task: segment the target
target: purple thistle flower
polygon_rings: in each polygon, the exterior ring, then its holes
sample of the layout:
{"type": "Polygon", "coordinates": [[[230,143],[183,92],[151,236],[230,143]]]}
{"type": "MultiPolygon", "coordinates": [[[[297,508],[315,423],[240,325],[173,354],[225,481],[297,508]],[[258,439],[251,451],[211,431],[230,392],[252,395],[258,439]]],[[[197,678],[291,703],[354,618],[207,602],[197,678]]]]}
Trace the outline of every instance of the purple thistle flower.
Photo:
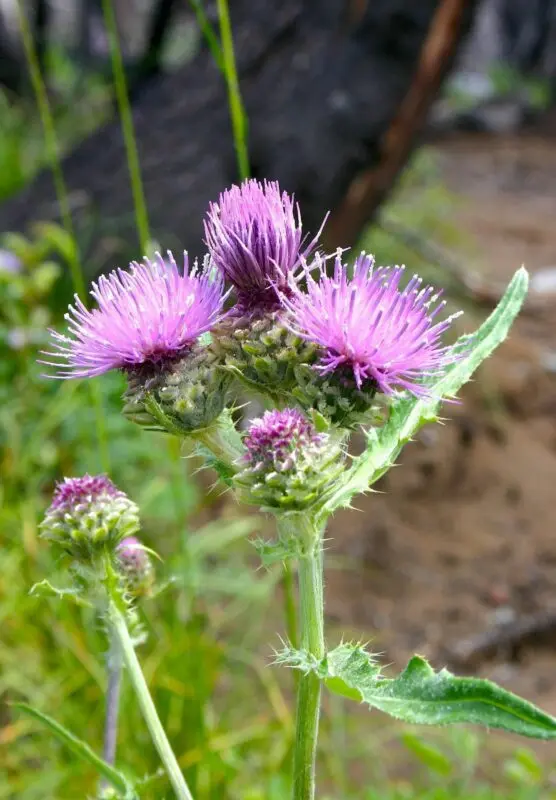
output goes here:
{"type": "Polygon", "coordinates": [[[329,434],[318,432],[313,423],[294,407],[269,411],[252,423],[244,440],[246,452],[242,459],[243,466],[234,478],[242,500],[267,510],[282,511],[306,510],[314,506],[331,486],[342,469],[344,456],[341,447],[332,443],[329,434]]]}
{"type": "Polygon", "coordinates": [[[399,288],[405,267],[374,267],[374,258],[363,253],[355,260],[352,279],[338,251],[333,277],[326,276],[324,259],[317,255],[314,265],[320,272],[318,283],[309,272],[314,268],[306,266],[307,292],[302,291],[297,284],[290,285],[290,294],[282,293],[281,300],[286,312],[284,322],[292,332],[320,346],[324,351],[317,369],[323,374],[339,371],[345,378],[345,369],[351,372],[359,389],[368,381],[372,381],[380,392],[391,395],[397,388],[405,389],[417,396],[428,396],[428,390],[422,379],[439,375],[456,357],[452,347],[441,345],[441,337],[457,314],[437,323],[435,318],[445,305],[445,301],[438,303],[440,293],[430,286],[422,286],[422,279],[414,275],[403,290],[399,288]]]}
{"type": "Polygon", "coordinates": [[[114,548],[126,537],[135,534],[139,528],[138,508],[124,493],[118,489],[106,475],[84,476],[76,478],[66,478],[57,485],[50,507],[46,511],[40,527],[43,537],[60,545],[77,559],[89,559],[96,550],[104,548],[114,548]]]}
{"type": "Polygon", "coordinates": [[[223,278],[215,270],[209,259],[205,258],[201,268],[196,261],[191,271],[185,252],[183,275],[179,270],[172,254],[168,251],[168,261],[157,254],[155,260],[144,259],[144,263],[133,262],[129,271],[118,269],[94,282],[91,293],[99,307],[89,311],[76,295],[74,304],[66,315],[70,335],[64,335],[52,330],[53,351],[43,353],[54,360],[41,362],[57,368],[59,372],[51,377],[66,378],[92,377],[117,368],[129,368],[145,364],[160,365],[178,358],[184,354],[201,334],[209,330],[219,319],[225,296],[223,292],[223,278]]]}
{"type": "Polygon", "coordinates": [[[271,310],[279,307],[278,291],[287,292],[290,281],[302,258],[307,256],[314,250],[320,231],[312,241],[304,246],[299,208],[286,192],[281,192],[277,182],[246,180],[239,186],[233,186],[220,195],[218,203],[211,203],[204,225],[206,242],[212,260],[236,289],[239,309],[246,312],[271,310]]]}
{"type": "Polygon", "coordinates": [[[288,408],[281,410],[266,411],[263,416],[253,421],[243,442],[246,448],[245,460],[254,470],[267,473],[272,470],[283,472],[293,469],[299,456],[307,460],[316,452],[320,451],[326,443],[328,437],[324,434],[319,434],[312,423],[297,409],[288,408]]]}
{"type": "Polygon", "coordinates": [[[148,557],[144,547],[138,538],[134,536],[129,536],[122,540],[119,544],[116,549],[119,558],[124,561],[129,560],[133,562],[137,562],[137,556],[142,557],[148,557]]]}
{"type": "Polygon", "coordinates": [[[134,595],[139,595],[148,594],[152,588],[154,577],[154,572],[150,557],[144,546],[136,536],[128,536],[121,541],[116,548],[116,554],[120,568],[125,578],[128,590],[134,595]]]}
{"type": "Polygon", "coordinates": [[[119,490],[106,475],[91,476],[86,473],[84,476],[75,478],[66,478],[61,482],[57,484],[50,507],[48,512],[56,512],[60,515],[71,513],[81,506],[94,504],[100,498],[122,498],[126,497],[125,493],[119,490]]]}

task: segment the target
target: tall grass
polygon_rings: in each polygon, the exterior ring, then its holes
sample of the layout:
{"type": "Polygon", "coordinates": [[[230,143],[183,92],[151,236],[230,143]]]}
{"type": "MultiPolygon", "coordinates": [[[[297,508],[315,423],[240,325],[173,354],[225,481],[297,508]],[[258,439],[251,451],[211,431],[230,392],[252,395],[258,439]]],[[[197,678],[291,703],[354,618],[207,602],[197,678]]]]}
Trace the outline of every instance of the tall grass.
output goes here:
{"type": "Polygon", "coordinates": [[[112,0],[102,0],[103,15],[109,40],[113,75],[126,152],[134,205],[136,224],[141,248],[145,253],[148,248],[150,239],[147,207],[143,187],[138,152],[128,91],[115,15],[112,0]]]}
{"type": "Polygon", "coordinates": [[[231,24],[227,0],[217,0],[217,4],[220,26],[221,45],[223,57],[223,66],[228,92],[228,97],[239,176],[242,180],[248,177],[250,173],[247,143],[248,123],[242,100],[237,72],[231,24]]]}

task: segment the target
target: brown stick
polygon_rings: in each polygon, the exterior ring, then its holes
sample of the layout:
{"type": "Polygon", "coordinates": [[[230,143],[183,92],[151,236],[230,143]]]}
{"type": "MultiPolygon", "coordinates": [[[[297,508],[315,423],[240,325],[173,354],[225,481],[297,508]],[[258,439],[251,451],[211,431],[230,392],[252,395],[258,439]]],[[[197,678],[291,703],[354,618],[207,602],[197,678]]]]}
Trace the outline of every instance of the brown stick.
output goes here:
{"type": "Polygon", "coordinates": [[[382,156],[378,165],[360,176],[353,182],[343,202],[332,214],[325,231],[326,244],[331,248],[356,240],[389,191],[415,145],[416,134],[422,126],[444,76],[451,63],[461,35],[461,29],[464,23],[464,12],[473,4],[466,0],[442,0],[432,22],[429,33],[422,49],[414,78],[407,94],[383,139],[382,156]]]}
{"type": "Polygon", "coordinates": [[[556,631],[556,610],[549,610],[525,616],[512,622],[501,625],[459,642],[448,650],[448,660],[457,667],[464,667],[475,666],[482,661],[495,657],[500,650],[510,650],[520,645],[531,643],[531,638],[549,635],[553,636],[556,631]]]}

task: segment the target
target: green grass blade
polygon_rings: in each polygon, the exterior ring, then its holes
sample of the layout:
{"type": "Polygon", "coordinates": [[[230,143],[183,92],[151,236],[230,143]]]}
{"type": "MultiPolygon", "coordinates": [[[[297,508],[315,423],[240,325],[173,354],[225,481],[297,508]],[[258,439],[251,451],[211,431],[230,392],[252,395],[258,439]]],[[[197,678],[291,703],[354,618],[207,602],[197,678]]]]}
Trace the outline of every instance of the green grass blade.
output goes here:
{"type": "Polygon", "coordinates": [[[138,234],[142,250],[147,251],[150,239],[148,214],[142,180],[137,146],[124,66],[119,42],[119,38],[112,0],[103,0],[102,5],[104,18],[109,41],[114,82],[128,164],[138,234]]]}
{"type": "Polygon", "coordinates": [[[218,0],[217,6],[218,10],[224,67],[224,72],[228,90],[228,97],[239,175],[241,180],[248,179],[250,172],[247,143],[248,123],[240,91],[235,58],[232,31],[227,0],[218,0]]]}
{"type": "Polygon", "coordinates": [[[13,706],[25,714],[40,722],[62,743],[79,758],[94,767],[98,772],[105,779],[128,800],[134,800],[137,796],[130,783],[124,775],[101,758],[85,743],[49,716],[29,705],[24,703],[17,703],[13,706]]]}
{"type": "Polygon", "coordinates": [[[195,13],[199,27],[207,43],[214,60],[222,74],[225,75],[224,59],[218,37],[213,28],[207,16],[200,0],[188,0],[195,13]]]}
{"type": "MultiPolygon", "coordinates": [[[[75,237],[69,201],[60,161],[60,154],[53,116],[45,84],[41,72],[36,48],[22,0],[18,0],[19,21],[25,54],[29,69],[32,86],[34,91],[44,133],[45,144],[49,163],[52,173],[63,225],[70,237],[75,243],[75,237]]],[[[83,298],[85,297],[85,283],[76,247],[73,256],[68,260],[75,292],[83,298]]]]}

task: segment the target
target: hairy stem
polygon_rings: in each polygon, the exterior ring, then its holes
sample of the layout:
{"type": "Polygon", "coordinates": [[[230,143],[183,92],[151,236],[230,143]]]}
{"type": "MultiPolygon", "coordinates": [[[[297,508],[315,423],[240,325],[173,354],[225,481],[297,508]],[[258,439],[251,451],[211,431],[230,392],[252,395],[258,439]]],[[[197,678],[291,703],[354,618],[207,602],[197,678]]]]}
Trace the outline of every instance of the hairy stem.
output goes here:
{"type": "MultiPolygon", "coordinates": [[[[320,709],[320,679],[312,672],[299,677],[297,700],[296,733],[294,755],[293,800],[312,800],[315,796],[315,765],[320,709]]],[[[323,563],[320,537],[315,537],[306,554],[299,559],[298,575],[301,629],[301,647],[317,659],[323,658],[325,651],[324,634],[323,563]]]]}
{"type": "MultiPolygon", "coordinates": [[[[107,678],[107,685],[105,705],[105,721],[103,745],[103,759],[107,764],[114,765],[116,753],[121,684],[123,667],[121,651],[113,636],[112,638],[106,664],[107,678]]],[[[111,785],[104,777],[100,782],[100,788],[101,792],[111,785]]]]}
{"type": "Polygon", "coordinates": [[[229,469],[233,473],[237,471],[237,463],[245,451],[242,442],[241,437],[236,429],[230,414],[225,411],[215,423],[209,427],[195,431],[193,437],[211,451],[217,459],[225,464],[229,469]]]}
{"type": "Polygon", "coordinates": [[[138,660],[135,651],[124,616],[113,600],[109,608],[109,619],[113,635],[118,644],[143,716],[148,728],[153,742],[159,754],[178,800],[193,800],[192,796],[159,718],[138,660]]]}
{"type": "Polygon", "coordinates": [[[287,636],[292,647],[296,650],[299,646],[299,640],[296,603],[295,595],[294,574],[290,561],[285,561],[283,569],[283,574],[282,585],[284,597],[284,607],[287,636]]]}
{"type": "Polygon", "coordinates": [[[122,656],[117,642],[113,641],[108,654],[107,663],[107,672],[108,680],[107,684],[106,701],[105,723],[103,747],[103,757],[106,762],[113,765],[115,761],[117,742],[117,735],[121,685],[122,677],[122,656]]]}

